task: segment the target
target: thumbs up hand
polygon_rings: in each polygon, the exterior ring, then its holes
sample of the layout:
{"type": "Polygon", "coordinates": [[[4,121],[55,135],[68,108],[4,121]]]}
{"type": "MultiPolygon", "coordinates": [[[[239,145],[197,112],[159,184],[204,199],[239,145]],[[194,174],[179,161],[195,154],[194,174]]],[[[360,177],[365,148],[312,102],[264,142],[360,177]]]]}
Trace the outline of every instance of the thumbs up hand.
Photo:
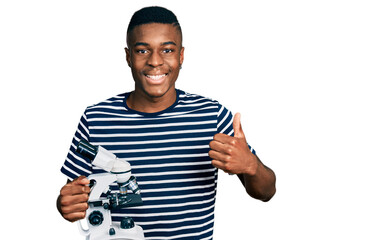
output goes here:
{"type": "Polygon", "coordinates": [[[236,113],[234,117],[233,124],[234,133],[234,137],[224,134],[220,133],[215,135],[213,139],[210,143],[210,148],[209,155],[212,159],[212,165],[228,173],[237,174],[247,174],[251,176],[255,176],[258,166],[258,162],[257,158],[250,150],[246,141],[245,135],[242,129],[240,118],[240,113],[236,113]]]}

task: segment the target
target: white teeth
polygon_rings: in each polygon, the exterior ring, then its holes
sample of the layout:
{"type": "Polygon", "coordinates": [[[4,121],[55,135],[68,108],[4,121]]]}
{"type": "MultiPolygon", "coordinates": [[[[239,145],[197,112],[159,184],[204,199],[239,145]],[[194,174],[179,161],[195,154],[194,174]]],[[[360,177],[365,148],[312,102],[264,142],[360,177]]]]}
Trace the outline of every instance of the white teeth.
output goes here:
{"type": "Polygon", "coordinates": [[[155,80],[161,79],[163,77],[167,75],[165,74],[161,75],[147,75],[147,77],[152,79],[155,80]]]}

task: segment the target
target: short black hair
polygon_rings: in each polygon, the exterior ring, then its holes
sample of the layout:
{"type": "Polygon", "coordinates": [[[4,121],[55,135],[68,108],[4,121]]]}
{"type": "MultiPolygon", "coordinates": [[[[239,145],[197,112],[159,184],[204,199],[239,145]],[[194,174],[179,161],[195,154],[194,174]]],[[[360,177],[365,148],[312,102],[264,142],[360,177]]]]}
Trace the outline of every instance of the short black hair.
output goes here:
{"type": "Polygon", "coordinates": [[[139,10],[134,13],[132,17],[128,26],[127,33],[127,35],[137,26],[144,24],[152,23],[173,24],[181,33],[181,28],[176,16],[173,12],[165,8],[157,6],[149,6],[151,7],[146,7],[139,10]]]}

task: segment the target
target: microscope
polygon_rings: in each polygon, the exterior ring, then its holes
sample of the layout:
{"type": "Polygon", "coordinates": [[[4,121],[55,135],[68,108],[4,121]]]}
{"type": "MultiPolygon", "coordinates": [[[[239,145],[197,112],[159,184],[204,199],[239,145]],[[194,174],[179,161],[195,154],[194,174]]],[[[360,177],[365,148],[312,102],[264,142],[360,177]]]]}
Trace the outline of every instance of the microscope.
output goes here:
{"type": "Polygon", "coordinates": [[[140,226],[136,225],[131,217],[125,217],[118,223],[112,222],[111,215],[111,210],[121,208],[142,205],[142,201],[139,188],[135,177],[131,175],[131,167],[129,163],[119,159],[112,153],[100,146],[94,146],[85,140],[81,140],[78,145],[76,151],[91,160],[92,164],[107,171],[106,173],[93,174],[88,176],[90,183],[91,190],[88,202],[89,207],[86,212],[86,218],[78,222],[79,230],[82,235],[86,236],[86,240],[144,240],[143,230],[140,226]],[[116,181],[119,187],[119,192],[111,192],[109,185],[115,182],[116,181]],[[85,229],[81,221],[86,221],[87,228],[85,229]]]}

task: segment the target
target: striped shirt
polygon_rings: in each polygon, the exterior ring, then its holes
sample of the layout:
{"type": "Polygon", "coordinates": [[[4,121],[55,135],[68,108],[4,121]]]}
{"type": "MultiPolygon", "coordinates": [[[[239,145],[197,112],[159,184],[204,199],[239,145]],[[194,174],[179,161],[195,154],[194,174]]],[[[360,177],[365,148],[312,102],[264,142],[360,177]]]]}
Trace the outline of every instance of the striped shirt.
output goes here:
{"type": "MultiPolygon", "coordinates": [[[[87,175],[104,172],[103,170],[91,165],[90,161],[82,157],[75,152],[76,147],[80,139],[84,139],[95,145],[100,145],[113,153],[119,158],[129,162],[132,168],[132,174],[137,178],[143,202],[142,206],[126,208],[112,211],[113,221],[118,221],[125,216],[131,216],[135,222],[143,228],[146,239],[212,239],[214,222],[214,210],[218,171],[212,165],[208,153],[210,149],[209,144],[215,134],[220,133],[233,135],[232,120],[232,113],[216,101],[197,95],[187,93],[177,89],[177,98],[174,104],[165,110],[157,113],[147,113],[137,112],[127,107],[126,100],[130,93],[121,94],[95,105],[88,107],[81,118],[67,157],[61,169],[64,174],[71,180],[81,175],[87,175]]],[[[117,184],[112,184],[110,190],[117,191],[117,184]]]]}

